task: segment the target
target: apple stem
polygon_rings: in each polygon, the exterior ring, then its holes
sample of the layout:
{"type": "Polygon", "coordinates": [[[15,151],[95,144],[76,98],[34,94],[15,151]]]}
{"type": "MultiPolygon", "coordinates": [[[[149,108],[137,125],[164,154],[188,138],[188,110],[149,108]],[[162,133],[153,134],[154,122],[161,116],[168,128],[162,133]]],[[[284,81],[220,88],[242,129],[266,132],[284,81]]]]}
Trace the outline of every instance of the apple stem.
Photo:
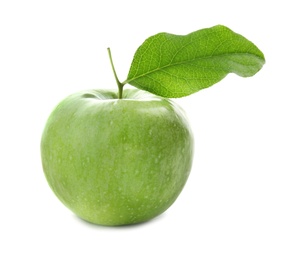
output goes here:
{"type": "Polygon", "coordinates": [[[110,48],[107,48],[110,60],[110,61],[114,75],[116,82],[118,86],[119,93],[118,94],[118,98],[121,99],[122,99],[123,87],[125,84],[120,82],[117,76],[113,62],[111,53],[110,48]]]}

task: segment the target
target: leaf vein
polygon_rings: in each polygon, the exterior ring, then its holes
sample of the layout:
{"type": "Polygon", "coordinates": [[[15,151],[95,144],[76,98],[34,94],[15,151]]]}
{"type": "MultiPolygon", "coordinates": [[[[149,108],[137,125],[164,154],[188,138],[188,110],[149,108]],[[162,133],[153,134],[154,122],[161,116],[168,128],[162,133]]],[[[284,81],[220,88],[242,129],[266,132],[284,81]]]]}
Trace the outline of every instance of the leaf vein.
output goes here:
{"type": "Polygon", "coordinates": [[[212,56],[212,55],[197,57],[193,59],[190,59],[171,64],[170,63],[164,66],[156,68],[157,69],[150,70],[135,77],[133,77],[124,81],[123,84],[129,83],[133,81],[135,81],[140,78],[164,69],[171,67],[182,65],[189,63],[191,63],[191,64],[196,61],[203,60],[205,60],[209,58],[217,58],[231,56],[240,55],[244,55],[253,56],[259,59],[261,59],[260,57],[254,54],[245,52],[243,53],[228,53],[220,54],[212,56]]]}

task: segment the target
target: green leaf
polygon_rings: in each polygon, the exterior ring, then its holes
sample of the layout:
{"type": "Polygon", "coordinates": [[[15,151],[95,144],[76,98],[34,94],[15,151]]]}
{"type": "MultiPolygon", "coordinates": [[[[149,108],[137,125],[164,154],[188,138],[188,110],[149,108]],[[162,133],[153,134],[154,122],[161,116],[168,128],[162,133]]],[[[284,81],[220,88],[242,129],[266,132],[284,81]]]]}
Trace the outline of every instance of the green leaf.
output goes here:
{"type": "Polygon", "coordinates": [[[173,98],[186,96],[213,85],[221,80],[229,73],[235,73],[240,76],[245,77],[252,76],[258,72],[265,62],[263,53],[250,41],[221,24],[213,27],[196,31],[184,36],[165,33],[159,33],[149,38],[139,47],[134,56],[127,79],[122,84],[128,83],[136,87],[164,97],[173,98]]]}

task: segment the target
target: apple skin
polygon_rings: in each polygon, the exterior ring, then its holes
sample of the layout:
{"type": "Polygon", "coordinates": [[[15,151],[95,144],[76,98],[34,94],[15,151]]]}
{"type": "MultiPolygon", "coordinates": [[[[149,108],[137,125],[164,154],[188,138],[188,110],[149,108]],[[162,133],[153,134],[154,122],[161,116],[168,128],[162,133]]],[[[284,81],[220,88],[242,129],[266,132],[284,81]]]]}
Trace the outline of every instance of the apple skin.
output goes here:
{"type": "Polygon", "coordinates": [[[47,180],[54,193],[63,203],[79,217],[91,223],[111,226],[132,224],[146,221],[159,215],[172,205],[184,187],[191,169],[193,157],[193,136],[184,112],[178,105],[171,100],[153,95],[145,91],[134,89],[124,89],[123,94],[123,99],[118,99],[117,94],[112,90],[89,90],[73,94],[62,101],[51,114],[44,129],[41,142],[41,154],[43,169],[47,180]]]}

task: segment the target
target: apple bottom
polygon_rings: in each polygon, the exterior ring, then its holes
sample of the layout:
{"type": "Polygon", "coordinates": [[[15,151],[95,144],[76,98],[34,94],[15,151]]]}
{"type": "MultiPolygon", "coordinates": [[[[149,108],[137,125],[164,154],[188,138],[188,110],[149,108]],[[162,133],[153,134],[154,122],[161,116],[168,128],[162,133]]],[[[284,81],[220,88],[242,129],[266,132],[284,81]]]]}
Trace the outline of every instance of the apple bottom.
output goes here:
{"type": "Polygon", "coordinates": [[[93,90],[76,93],[68,97],[59,104],[51,114],[47,122],[42,136],[41,147],[42,164],[47,181],[55,194],[63,203],[79,217],[89,222],[104,225],[127,225],[146,221],[159,215],[172,205],[182,190],[190,173],[193,156],[193,136],[184,112],[177,104],[170,100],[156,96],[144,91],[133,89],[125,89],[123,99],[117,99],[116,92],[109,90],[93,90]]]}

